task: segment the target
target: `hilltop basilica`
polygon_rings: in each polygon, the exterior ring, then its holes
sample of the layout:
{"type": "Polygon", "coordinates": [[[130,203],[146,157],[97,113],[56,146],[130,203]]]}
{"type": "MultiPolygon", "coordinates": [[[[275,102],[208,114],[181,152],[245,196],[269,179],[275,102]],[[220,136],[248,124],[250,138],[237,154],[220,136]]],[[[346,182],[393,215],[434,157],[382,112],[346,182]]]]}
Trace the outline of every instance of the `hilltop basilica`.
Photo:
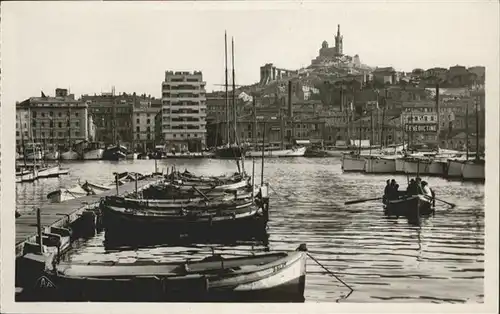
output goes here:
{"type": "Polygon", "coordinates": [[[319,54],[316,58],[312,60],[311,67],[326,66],[332,66],[339,65],[340,62],[345,65],[350,64],[351,67],[360,67],[361,63],[358,55],[351,57],[343,54],[343,37],[340,32],[340,25],[338,25],[337,33],[335,36],[335,46],[330,48],[326,39],[319,50],[319,54]]]}

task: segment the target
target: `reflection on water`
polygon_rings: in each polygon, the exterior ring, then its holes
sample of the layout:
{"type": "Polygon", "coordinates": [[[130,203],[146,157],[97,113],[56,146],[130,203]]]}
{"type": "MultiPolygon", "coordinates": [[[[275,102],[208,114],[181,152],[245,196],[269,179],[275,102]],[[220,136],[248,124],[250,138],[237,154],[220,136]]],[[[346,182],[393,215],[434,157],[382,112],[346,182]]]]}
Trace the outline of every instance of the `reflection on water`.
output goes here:
{"type": "MultiPolygon", "coordinates": [[[[202,258],[215,252],[226,255],[244,255],[266,250],[293,250],[301,243],[307,243],[310,253],[355,290],[345,302],[427,302],[442,303],[483,302],[484,260],[484,186],[472,183],[451,182],[440,178],[424,177],[440,198],[458,205],[453,209],[437,203],[436,215],[422,220],[420,224],[410,224],[404,219],[384,218],[381,203],[370,202],[344,206],[344,201],[362,198],[379,197],[389,176],[358,174],[342,174],[339,159],[319,159],[293,158],[293,159],[267,159],[264,174],[275,192],[271,196],[268,246],[247,244],[170,246],[160,245],[146,248],[106,249],[103,234],[77,244],[75,251],[67,258],[77,261],[100,261],[105,260],[124,261],[141,260],[170,261],[202,258]]],[[[79,180],[87,180],[100,184],[112,184],[114,171],[154,172],[154,159],[116,162],[78,162],[65,164],[72,169],[70,175],[57,179],[44,179],[37,182],[17,185],[17,203],[20,211],[32,210],[36,204],[47,201],[46,194],[59,187],[70,187],[79,180]]],[[[305,294],[307,301],[334,301],[348,293],[347,289],[313,261],[309,260],[305,294]]],[[[236,171],[236,164],[228,160],[158,160],[158,166],[165,169],[174,165],[179,170],[186,168],[195,173],[209,175],[236,171]]],[[[256,183],[260,182],[260,162],[256,161],[256,183]]],[[[408,179],[404,176],[393,176],[403,187],[408,179]]],[[[247,159],[246,169],[251,171],[252,163],[247,159]]]]}

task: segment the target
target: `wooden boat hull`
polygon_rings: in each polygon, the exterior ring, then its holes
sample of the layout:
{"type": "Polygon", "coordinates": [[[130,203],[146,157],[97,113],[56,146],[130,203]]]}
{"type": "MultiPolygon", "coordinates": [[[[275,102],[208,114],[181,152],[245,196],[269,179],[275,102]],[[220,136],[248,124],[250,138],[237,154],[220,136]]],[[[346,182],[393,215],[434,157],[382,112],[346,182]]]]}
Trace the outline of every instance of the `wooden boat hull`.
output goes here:
{"type": "Polygon", "coordinates": [[[430,175],[441,176],[445,176],[447,171],[447,162],[442,160],[434,160],[430,163],[428,171],[430,175]]]}
{"type": "Polygon", "coordinates": [[[396,170],[396,163],[395,159],[381,158],[367,158],[366,161],[365,168],[365,172],[368,173],[394,173],[396,170]]]}
{"type": "Polygon", "coordinates": [[[246,150],[245,148],[236,146],[226,146],[224,147],[220,147],[215,150],[214,155],[215,158],[229,159],[240,158],[245,156],[246,150]]]}
{"type": "Polygon", "coordinates": [[[78,160],[79,158],[79,156],[77,152],[71,150],[66,152],[65,152],[61,154],[61,159],[64,160],[78,160]]]}
{"type": "Polygon", "coordinates": [[[121,146],[114,146],[104,150],[102,158],[104,160],[116,161],[125,159],[127,155],[127,151],[125,147],[121,146]]]}
{"type": "Polygon", "coordinates": [[[46,269],[41,272],[44,277],[43,281],[39,280],[25,291],[26,299],[45,301],[90,301],[113,302],[304,302],[304,295],[306,275],[306,262],[307,254],[304,250],[286,253],[274,253],[235,258],[223,258],[216,255],[197,262],[175,263],[136,263],[136,265],[125,264],[81,265],[74,264],[58,265],[56,270],[46,269]]]}
{"type": "Polygon", "coordinates": [[[100,160],[103,158],[104,150],[105,149],[96,149],[92,150],[86,151],[83,153],[83,160],[100,160]]]}
{"type": "Polygon", "coordinates": [[[65,188],[59,189],[48,194],[47,195],[47,199],[54,203],[58,203],[69,200],[86,196],[88,195],[88,192],[83,189],[80,185],[78,185],[69,189],[65,188]]]}
{"type": "Polygon", "coordinates": [[[353,157],[346,155],[344,155],[342,159],[342,170],[345,172],[361,172],[365,171],[365,167],[366,161],[364,158],[360,157],[353,157]]]}
{"type": "Polygon", "coordinates": [[[452,178],[460,178],[462,175],[462,168],[464,161],[462,160],[448,160],[447,173],[447,177],[452,178]]]}
{"type": "Polygon", "coordinates": [[[430,161],[426,160],[420,160],[418,161],[409,159],[411,160],[406,159],[404,165],[404,172],[407,174],[417,174],[422,175],[429,174],[429,171],[430,161]]]}
{"type": "Polygon", "coordinates": [[[106,237],[112,238],[116,236],[120,237],[125,234],[132,235],[136,237],[158,236],[175,237],[180,235],[189,234],[195,235],[199,234],[214,235],[228,233],[243,234],[247,234],[255,232],[259,232],[267,227],[268,216],[267,209],[260,208],[255,205],[237,208],[229,208],[218,211],[213,209],[209,214],[202,210],[184,211],[178,209],[162,213],[158,211],[148,210],[134,210],[115,207],[101,204],[101,208],[103,215],[103,222],[106,233],[106,237]]]}
{"type": "Polygon", "coordinates": [[[50,152],[46,152],[44,158],[48,160],[59,160],[60,155],[59,152],[60,151],[48,151],[50,152]]]}
{"type": "Polygon", "coordinates": [[[395,165],[396,173],[402,173],[406,172],[404,170],[405,159],[403,158],[397,158],[395,161],[395,165]]]}
{"type": "Polygon", "coordinates": [[[424,195],[413,195],[411,196],[407,196],[397,200],[390,200],[385,202],[384,208],[384,212],[389,216],[396,216],[417,217],[423,215],[428,215],[434,213],[434,208],[432,205],[432,200],[424,195]]]}
{"type": "MultiPolygon", "coordinates": [[[[306,147],[300,147],[295,149],[275,150],[268,150],[264,151],[264,156],[267,157],[303,157],[306,151],[306,147]]],[[[262,155],[262,151],[247,151],[246,154],[247,157],[261,157],[262,155]]]]}
{"type": "Polygon", "coordinates": [[[462,170],[461,168],[462,175],[462,179],[465,180],[475,180],[480,181],[485,180],[485,164],[484,160],[482,163],[477,163],[473,161],[469,161],[462,164],[462,170]]]}
{"type": "Polygon", "coordinates": [[[59,166],[51,166],[53,167],[49,167],[41,169],[38,170],[38,176],[39,178],[43,178],[58,177],[60,168],[59,166]]]}

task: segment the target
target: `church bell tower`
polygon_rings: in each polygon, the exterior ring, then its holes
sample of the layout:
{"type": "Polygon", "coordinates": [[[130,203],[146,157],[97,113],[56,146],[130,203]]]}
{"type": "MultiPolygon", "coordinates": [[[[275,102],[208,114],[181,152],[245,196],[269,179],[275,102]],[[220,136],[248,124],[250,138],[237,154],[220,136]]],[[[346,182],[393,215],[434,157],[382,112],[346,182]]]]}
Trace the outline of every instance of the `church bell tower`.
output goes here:
{"type": "Polygon", "coordinates": [[[338,25],[338,28],[337,33],[335,37],[335,53],[338,55],[343,55],[343,37],[340,33],[340,25],[338,25]]]}

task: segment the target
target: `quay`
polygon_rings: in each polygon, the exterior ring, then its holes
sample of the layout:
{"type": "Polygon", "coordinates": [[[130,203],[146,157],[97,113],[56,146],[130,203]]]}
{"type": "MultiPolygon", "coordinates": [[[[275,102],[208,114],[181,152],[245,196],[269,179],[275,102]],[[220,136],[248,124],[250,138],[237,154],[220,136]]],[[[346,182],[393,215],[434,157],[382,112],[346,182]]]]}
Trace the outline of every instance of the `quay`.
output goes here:
{"type": "MultiPolygon", "coordinates": [[[[84,216],[84,212],[96,209],[99,205],[101,198],[112,195],[117,195],[126,196],[136,191],[140,191],[162,180],[163,176],[154,175],[141,180],[126,183],[118,187],[118,192],[116,188],[96,195],[91,195],[58,203],[45,204],[40,206],[40,223],[42,233],[46,234],[57,228],[65,228],[79,219],[84,216]]],[[[37,213],[24,214],[16,219],[16,258],[24,255],[25,245],[37,242],[38,234],[38,220],[37,213]]]]}

